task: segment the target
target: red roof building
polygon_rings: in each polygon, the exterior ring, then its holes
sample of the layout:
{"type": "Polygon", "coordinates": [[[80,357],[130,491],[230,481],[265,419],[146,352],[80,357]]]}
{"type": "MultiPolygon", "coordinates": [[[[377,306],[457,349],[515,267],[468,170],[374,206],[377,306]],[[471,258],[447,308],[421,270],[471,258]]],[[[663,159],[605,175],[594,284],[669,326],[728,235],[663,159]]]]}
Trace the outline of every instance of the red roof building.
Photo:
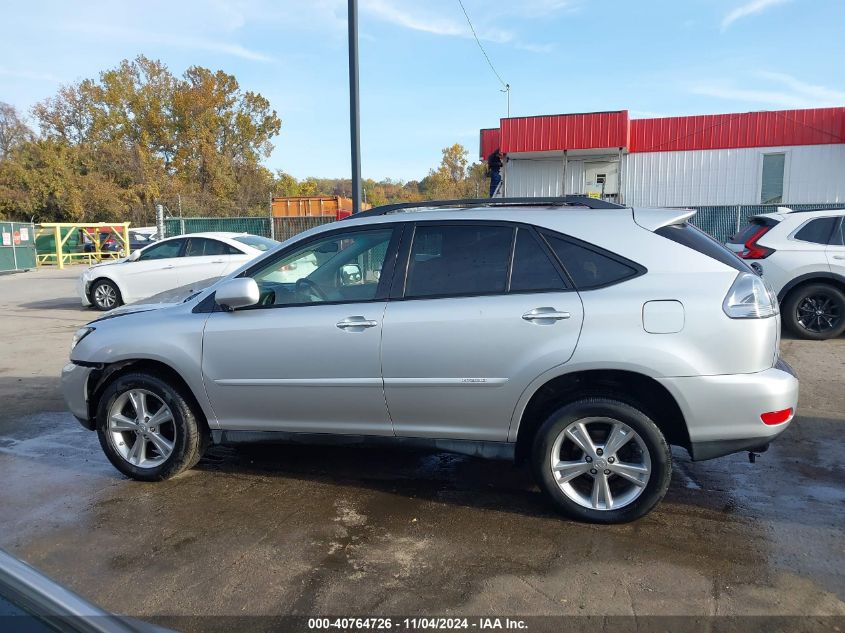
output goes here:
{"type": "Polygon", "coordinates": [[[584,194],[641,206],[694,206],[775,203],[845,203],[845,107],[638,119],[631,119],[626,111],[502,118],[499,128],[483,129],[480,135],[480,154],[483,159],[498,147],[507,157],[504,173],[504,196],[584,194]]]}

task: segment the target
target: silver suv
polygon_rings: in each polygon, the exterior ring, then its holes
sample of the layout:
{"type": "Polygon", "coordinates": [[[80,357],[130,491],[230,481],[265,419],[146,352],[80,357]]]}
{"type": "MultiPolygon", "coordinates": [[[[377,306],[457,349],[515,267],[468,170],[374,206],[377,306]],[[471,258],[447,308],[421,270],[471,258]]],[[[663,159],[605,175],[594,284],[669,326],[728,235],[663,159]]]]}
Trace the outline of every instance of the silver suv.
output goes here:
{"type": "Polygon", "coordinates": [[[125,475],[145,482],[169,478],[195,465],[209,444],[269,440],[382,442],[421,446],[528,463],[553,504],[573,518],[604,523],[629,521],[648,513],[665,494],[671,477],[670,444],[684,447],[696,461],[740,451],[761,451],[790,424],[797,404],[798,380],[780,356],[778,303],[761,278],[719,243],[687,223],[692,211],[628,208],[584,197],[551,199],[507,199],[390,205],[303,233],[179,304],[126,306],[79,330],[61,380],[69,408],[87,429],[96,430],[107,457],[125,475]]]}

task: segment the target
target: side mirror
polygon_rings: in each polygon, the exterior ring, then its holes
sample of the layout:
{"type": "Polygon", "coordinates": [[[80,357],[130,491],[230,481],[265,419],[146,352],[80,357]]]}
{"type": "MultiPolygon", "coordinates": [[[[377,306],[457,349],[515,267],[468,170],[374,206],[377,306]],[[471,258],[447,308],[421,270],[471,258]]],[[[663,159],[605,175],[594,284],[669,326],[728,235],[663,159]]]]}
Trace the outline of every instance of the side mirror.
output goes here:
{"type": "Polygon", "coordinates": [[[141,254],[141,250],[137,250],[132,252],[131,253],[127,259],[129,261],[138,261],[138,258],[139,260],[141,254]]]}
{"type": "Polygon", "coordinates": [[[348,285],[356,285],[361,284],[362,280],[361,267],[356,263],[350,263],[342,266],[340,271],[341,275],[341,285],[347,286],[348,285]]]}
{"type": "Polygon", "coordinates": [[[255,305],[260,301],[260,292],[257,284],[255,280],[251,278],[236,278],[227,280],[216,289],[215,296],[216,303],[226,310],[233,310],[239,308],[255,305]]]}

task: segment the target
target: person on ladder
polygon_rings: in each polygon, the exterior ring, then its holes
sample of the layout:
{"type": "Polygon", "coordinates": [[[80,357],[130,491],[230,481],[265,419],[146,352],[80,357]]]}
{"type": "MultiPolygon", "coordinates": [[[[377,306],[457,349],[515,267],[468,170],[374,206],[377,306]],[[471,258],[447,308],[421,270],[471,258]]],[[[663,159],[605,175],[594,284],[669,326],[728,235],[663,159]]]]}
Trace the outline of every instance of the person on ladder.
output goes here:
{"type": "Polygon", "coordinates": [[[499,148],[496,148],[490,155],[487,160],[487,163],[490,176],[490,184],[489,197],[494,197],[502,181],[501,174],[501,169],[503,164],[501,152],[499,148]]]}

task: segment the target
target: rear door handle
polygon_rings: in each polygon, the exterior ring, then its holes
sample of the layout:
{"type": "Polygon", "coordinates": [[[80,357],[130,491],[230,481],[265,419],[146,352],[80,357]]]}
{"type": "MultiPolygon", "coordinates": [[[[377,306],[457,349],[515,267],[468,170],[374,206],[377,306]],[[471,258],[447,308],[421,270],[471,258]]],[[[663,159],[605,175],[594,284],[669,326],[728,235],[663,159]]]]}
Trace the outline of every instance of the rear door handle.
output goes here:
{"type": "Polygon", "coordinates": [[[162,268],[162,270],[166,270],[173,269],[174,267],[174,265],[167,265],[162,268]]]}
{"type": "Polygon", "coordinates": [[[378,325],[378,322],[374,320],[369,320],[362,316],[351,316],[342,320],[336,324],[337,327],[345,331],[356,332],[360,332],[378,325]]]}
{"type": "Polygon", "coordinates": [[[555,322],[561,320],[569,319],[572,315],[568,312],[559,311],[552,307],[538,307],[523,314],[522,318],[527,321],[532,322],[555,322]]]}
{"type": "Polygon", "coordinates": [[[214,260],[210,263],[218,264],[225,263],[224,260],[220,259],[218,260],[214,260]]]}
{"type": "Polygon", "coordinates": [[[845,260],[845,255],[834,255],[833,258],[839,260],[845,260]]]}

